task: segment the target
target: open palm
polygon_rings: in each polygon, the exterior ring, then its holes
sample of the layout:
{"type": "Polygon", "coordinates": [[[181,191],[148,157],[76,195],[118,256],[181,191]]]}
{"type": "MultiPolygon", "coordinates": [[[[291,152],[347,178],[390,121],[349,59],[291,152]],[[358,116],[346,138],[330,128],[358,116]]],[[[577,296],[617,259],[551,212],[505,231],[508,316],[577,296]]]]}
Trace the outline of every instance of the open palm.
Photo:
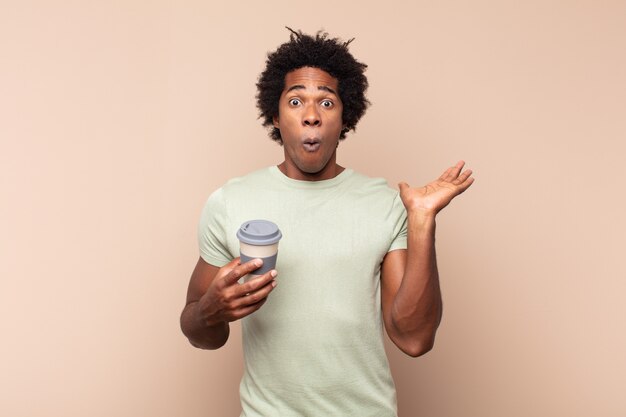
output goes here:
{"type": "Polygon", "coordinates": [[[468,169],[462,172],[465,162],[460,160],[456,165],[449,168],[437,179],[422,187],[416,188],[412,188],[405,182],[399,183],[400,196],[407,211],[419,211],[432,214],[436,214],[450,203],[450,201],[470,187],[474,180],[471,176],[472,171],[468,169]]]}

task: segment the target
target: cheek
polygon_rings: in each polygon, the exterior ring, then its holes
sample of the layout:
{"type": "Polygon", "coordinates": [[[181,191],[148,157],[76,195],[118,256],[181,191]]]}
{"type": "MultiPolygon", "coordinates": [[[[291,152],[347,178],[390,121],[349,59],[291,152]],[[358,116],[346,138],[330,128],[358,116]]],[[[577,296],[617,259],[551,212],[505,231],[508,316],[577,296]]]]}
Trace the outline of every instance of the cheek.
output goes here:
{"type": "Polygon", "coordinates": [[[343,123],[343,109],[341,108],[337,109],[336,110],[332,117],[333,119],[333,124],[340,125],[344,124],[343,123]]]}
{"type": "Polygon", "coordinates": [[[288,130],[293,130],[298,124],[298,119],[292,114],[285,114],[284,116],[279,119],[279,124],[281,128],[288,130]]]}

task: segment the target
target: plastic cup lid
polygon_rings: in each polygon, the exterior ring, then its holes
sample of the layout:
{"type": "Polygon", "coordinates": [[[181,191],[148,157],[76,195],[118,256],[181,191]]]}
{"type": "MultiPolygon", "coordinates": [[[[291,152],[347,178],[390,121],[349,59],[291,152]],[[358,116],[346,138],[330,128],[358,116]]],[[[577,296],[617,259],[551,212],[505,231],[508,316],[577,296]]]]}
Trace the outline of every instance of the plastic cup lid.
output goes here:
{"type": "Polygon", "coordinates": [[[270,245],[276,243],[283,237],[277,225],[270,221],[266,220],[251,220],[243,223],[237,232],[237,236],[240,241],[247,244],[260,246],[261,245],[270,245]]]}

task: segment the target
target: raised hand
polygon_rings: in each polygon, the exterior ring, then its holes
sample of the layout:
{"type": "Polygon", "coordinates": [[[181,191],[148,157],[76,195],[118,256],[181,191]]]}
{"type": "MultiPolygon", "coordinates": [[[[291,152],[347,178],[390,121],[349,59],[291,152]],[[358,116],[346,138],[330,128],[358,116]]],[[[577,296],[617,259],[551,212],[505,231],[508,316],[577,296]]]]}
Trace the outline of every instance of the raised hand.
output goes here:
{"type": "Polygon", "coordinates": [[[462,172],[465,162],[460,160],[456,165],[449,168],[437,179],[422,187],[416,188],[412,188],[405,182],[399,183],[400,196],[404,205],[408,212],[419,212],[429,215],[435,215],[452,201],[452,199],[462,193],[470,187],[474,180],[471,176],[472,171],[468,169],[462,172]]]}

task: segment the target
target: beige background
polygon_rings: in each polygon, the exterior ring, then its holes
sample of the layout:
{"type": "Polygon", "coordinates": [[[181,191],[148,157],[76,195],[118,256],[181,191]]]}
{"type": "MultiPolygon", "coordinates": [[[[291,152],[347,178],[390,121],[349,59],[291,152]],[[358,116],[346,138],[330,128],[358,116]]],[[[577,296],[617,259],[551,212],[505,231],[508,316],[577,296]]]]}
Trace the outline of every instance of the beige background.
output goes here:
{"type": "Polygon", "coordinates": [[[237,416],[238,383],[242,370],[239,324],[225,348],[210,353],[192,348],[177,328],[187,282],[198,255],[195,233],[200,210],[209,193],[229,178],[282,160],[282,149],[270,142],[256,117],[254,84],[269,51],[288,39],[284,24],[310,32],[323,28],[344,39],[356,36],[351,51],[368,65],[372,106],[357,130],[339,148],[339,162],[371,175],[421,186],[461,157],[476,171],[476,184],[439,216],[438,250],[445,305],[444,319],[433,352],[414,360],[387,344],[398,392],[401,417],[626,416],[626,351],[623,166],[626,134],[626,3],[619,1],[325,2],[310,4],[273,0],[227,5],[196,1],[111,1],[3,2],[0,6],[0,298],[0,416],[237,416]]]}

